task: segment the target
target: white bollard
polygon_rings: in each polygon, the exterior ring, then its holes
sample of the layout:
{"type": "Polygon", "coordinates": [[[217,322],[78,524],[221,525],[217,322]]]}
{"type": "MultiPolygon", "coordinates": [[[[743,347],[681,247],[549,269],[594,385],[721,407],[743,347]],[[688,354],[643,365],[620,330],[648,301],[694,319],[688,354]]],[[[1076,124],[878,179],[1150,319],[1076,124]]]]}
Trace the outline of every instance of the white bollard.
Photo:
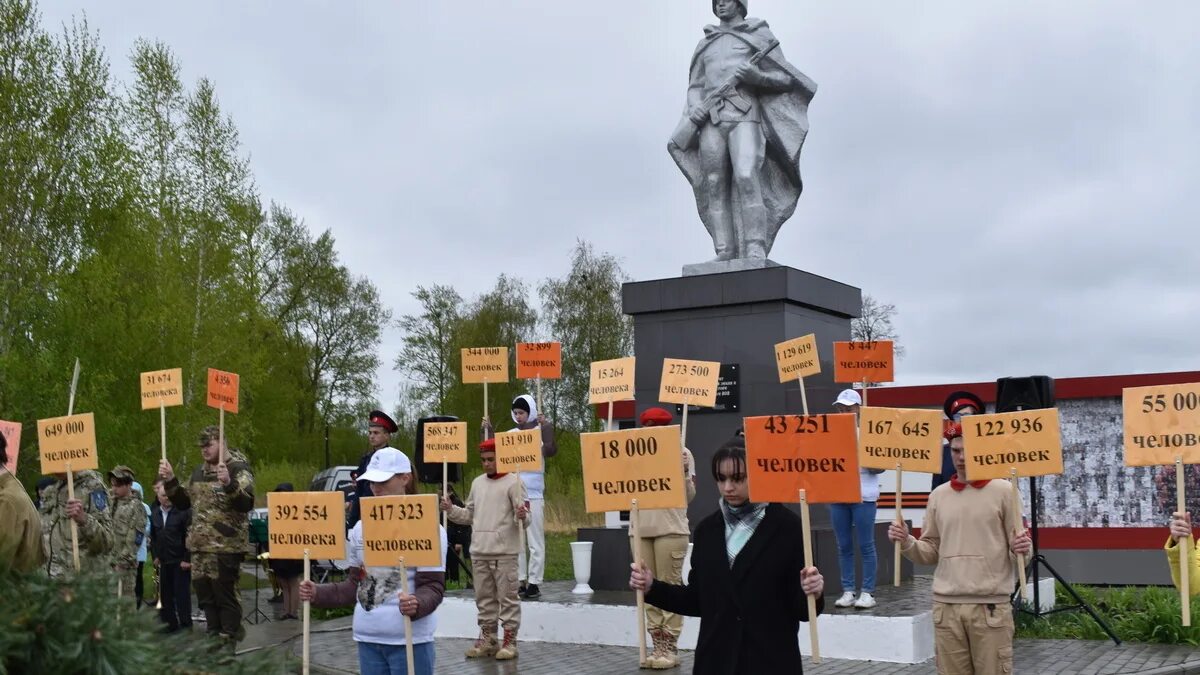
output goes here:
{"type": "Polygon", "coordinates": [[[571,592],[575,594],[590,594],[594,591],[589,585],[591,569],[593,542],[570,542],[574,573],[576,585],[571,592]]]}

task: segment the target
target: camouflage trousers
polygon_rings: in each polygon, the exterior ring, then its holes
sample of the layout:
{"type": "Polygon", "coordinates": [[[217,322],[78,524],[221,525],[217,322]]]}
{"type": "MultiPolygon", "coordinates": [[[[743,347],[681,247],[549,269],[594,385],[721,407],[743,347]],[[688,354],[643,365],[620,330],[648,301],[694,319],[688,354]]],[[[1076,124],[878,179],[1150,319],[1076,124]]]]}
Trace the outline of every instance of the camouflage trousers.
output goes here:
{"type": "Polygon", "coordinates": [[[124,569],[118,566],[114,566],[113,570],[115,578],[119,583],[120,597],[127,598],[134,598],[137,578],[137,570],[136,566],[126,569],[124,569]]]}
{"type": "Polygon", "coordinates": [[[191,554],[192,580],[199,607],[205,614],[208,633],[238,640],[245,639],[245,630],[242,624],[242,611],[238,586],[240,575],[240,565],[244,555],[240,553],[210,553],[197,551],[191,554]]]}

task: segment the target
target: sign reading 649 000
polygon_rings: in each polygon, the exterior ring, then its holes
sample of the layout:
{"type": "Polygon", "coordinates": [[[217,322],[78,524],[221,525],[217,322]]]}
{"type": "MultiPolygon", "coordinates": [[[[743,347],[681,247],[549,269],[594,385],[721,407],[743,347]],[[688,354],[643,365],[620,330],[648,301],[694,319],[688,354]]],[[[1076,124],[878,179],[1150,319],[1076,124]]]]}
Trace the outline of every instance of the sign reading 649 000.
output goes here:
{"type": "Polygon", "coordinates": [[[70,416],[38,420],[38,436],[41,459],[41,473],[46,474],[64,473],[68,471],[75,472],[86,469],[98,469],[94,420],[92,412],[70,416]]]}

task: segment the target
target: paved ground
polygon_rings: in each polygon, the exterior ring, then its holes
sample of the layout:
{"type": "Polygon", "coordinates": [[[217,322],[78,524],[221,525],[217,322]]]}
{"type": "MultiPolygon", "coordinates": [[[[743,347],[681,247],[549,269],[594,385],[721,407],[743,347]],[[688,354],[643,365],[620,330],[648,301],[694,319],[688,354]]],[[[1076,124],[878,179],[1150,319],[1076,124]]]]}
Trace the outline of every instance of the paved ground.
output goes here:
{"type": "MultiPolygon", "coordinates": [[[[1200,650],[1185,646],[1153,645],[1113,645],[1110,641],[1016,640],[1014,672],[1043,675],[1200,675],[1200,650]]],[[[629,675],[652,672],[638,670],[636,648],[525,642],[520,645],[520,657],[514,662],[497,662],[493,660],[468,660],[462,655],[472,642],[464,639],[440,639],[437,644],[437,672],[458,675],[629,675]]],[[[357,673],[357,652],[350,634],[350,617],[313,623],[311,641],[313,673],[357,673]]],[[[818,665],[804,659],[805,675],[935,675],[933,661],[915,665],[825,659],[818,665]]],[[[299,664],[301,622],[271,620],[247,625],[248,638],[238,650],[278,649],[290,653],[299,664]]],[[[910,603],[928,603],[927,580],[917,579],[911,587],[899,589],[879,588],[880,607],[871,613],[911,612],[910,603]]],[[[597,593],[591,601],[609,604],[626,604],[626,593],[597,593]]],[[[263,589],[259,597],[259,607],[273,619],[277,606],[266,603],[271,591],[263,589]]],[[[693,666],[693,652],[682,652],[682,668],[670,673],[691,673],[693,666]]],[[[556,601],[559,589],[548,584],[542,601],[556,601]]],[[[253,608],[253,591],[243,593],[244,606],[247,613],[253,608]]],[[[561,600],[579,602],[567,592],[561,600]]],[[[830,597],[826,606],[834,611],[830,597]]]]}
{"type": "MultiPolygon", "coordinates": [[[[1014,672],[1044,675],[1173,675],[1177,674],[1200,675],[1200,653],[1193,647],[1157,645],[1114,645],[1110,642],[1058,640],[1017,640],[1014,672]]],[[[542,643],[521,643],[519,658],[514,662],[497,662],[493,660],[468,660],[462,654],[472,641],[460,639],[442,639],[437,642],[437,673],[461,675],[633,675],[639,672],[636,648],[542,643]]],[[[349,630],[349,617],[315,624],[311,638],[311,650],[314,672],[340,674],[357,672],[357,655],[349,630]]],[[[818,665],[805,658],[804,670],[807,675],[932,675],[936,672],[932,661],[915,665],[825,659],[818,665]]],[[[282,643],[298,660],[301,648],[298,622],[271,622],[254,628],[246,646],[282,643]]],[[[690,673],[694,664],[692,652],[682,652],[682,669],[674,673],[690,673]]]]}

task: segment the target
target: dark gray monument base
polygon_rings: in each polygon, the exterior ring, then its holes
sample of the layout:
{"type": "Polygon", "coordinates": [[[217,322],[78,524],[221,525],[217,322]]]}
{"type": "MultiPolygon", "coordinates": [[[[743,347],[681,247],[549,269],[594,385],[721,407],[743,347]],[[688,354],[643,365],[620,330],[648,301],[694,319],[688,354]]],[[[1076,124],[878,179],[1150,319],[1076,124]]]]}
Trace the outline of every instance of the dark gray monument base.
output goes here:
{"type": "Polygon", "coordinates": [[[591,575],[589,585],[595,590],[629,590],[630,566],[632,562],[631,547],[627,528],[577,528],[577,540],[583,542],[593,542],[591,575]]]}
{"type": "MultiPolygon", "coordinates": [[[[737,366],[737,409],[717,413],[702,409],[689,413],[687,444],[696,459],[698,494],[689,507],[689,519],[693,524],[714,511],[719,496],[710,469],[712,454],[741,427],[742,417],[803,412],[798,382],[780,383],[774,355],[774,344],[811,333],[816,335],[822,373],[804,380],[811,413],[830,412],[836,395],[844,386],[832,382],[833,364],[832,343],[850,338],[850,320],[861,312],[861,292],[857,288],[785,266],[770,266],[757,269],[629,283],[623,286],[623,311],[633,317],[637,366],[635,386],[638,412],[658,404],[662,359],[667,357],[713,361],[737,366]]],[[[816,504],[811,510],[814,524],[828,523],[828,509],[816,504]]]]}

